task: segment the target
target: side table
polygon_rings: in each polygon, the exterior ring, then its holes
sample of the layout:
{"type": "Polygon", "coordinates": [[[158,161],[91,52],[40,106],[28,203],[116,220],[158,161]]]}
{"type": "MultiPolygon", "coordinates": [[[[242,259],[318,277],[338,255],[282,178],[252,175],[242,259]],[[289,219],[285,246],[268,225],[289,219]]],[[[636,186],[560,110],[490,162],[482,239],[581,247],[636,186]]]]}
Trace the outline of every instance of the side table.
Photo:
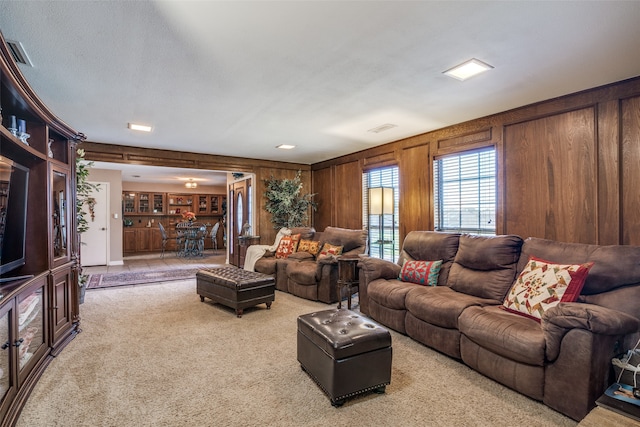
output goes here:
{"type": "Polygon", "coordinates": [[[342,291],[345,287],[348,293],[347,308],[351,310],[352,302],[352,286],[359,286],[359,271],[357,265],[360,256],[341,256],[337,258],[338,262],[338,296],[339,300],[337,308],[341,308],[342,298],[342,291]]]}

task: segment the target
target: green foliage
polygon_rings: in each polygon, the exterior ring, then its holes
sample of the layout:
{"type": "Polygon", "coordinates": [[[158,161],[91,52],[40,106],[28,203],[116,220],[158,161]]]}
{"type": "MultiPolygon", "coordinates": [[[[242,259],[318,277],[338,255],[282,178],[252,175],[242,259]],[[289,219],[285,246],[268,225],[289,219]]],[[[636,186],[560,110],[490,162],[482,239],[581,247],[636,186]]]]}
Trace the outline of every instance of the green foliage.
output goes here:
{"type": "Polygon", "coordinates": [[[309,209],[317,210],[317,205],[312,199],[316,194],[301,194],[303,186],[301,180],[301,171],[298,171],[296,175],[293,179],[286,179],[278,180],[273,177],[263,180],[265,184],[266,190],[264,194],[266,201],[265,207],[266,211],[272,214],[272,221],[275,229],[297,227],[307,225],[309,209]]]}
{"type": "Polygon", "coordinates": [[[90,166],[91,168],[94,162],[85,162],[84,159],[85,153],[83,149],[78,149],[76,157],[76,212],[77,224],[76,228],[78,233],[85,233],[89,228],[89,224],[86,218],[87,213],[84,209],[84,205],[88,203],[92,199],[90,196],[93,190],[98,191],[99,189],[98,185],[87,182],[90,166]]]}

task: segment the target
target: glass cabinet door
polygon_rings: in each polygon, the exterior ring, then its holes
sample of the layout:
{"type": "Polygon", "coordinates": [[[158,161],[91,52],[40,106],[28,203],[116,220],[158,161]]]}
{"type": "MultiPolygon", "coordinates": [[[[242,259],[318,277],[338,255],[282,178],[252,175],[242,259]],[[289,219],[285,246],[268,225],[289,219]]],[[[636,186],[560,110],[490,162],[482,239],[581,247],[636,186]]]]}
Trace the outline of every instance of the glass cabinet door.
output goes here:
{"type": "Polygon", "coordinates": [[[149,214],[150,212],[150,194],[148,193],[139,193],[138,200],[139,205],[138,206],[138,213],[145,214],[149,214]]]}
{"type": "Polygon", "coordinates": [[[29,361],[37,362],[40,358],[43,350],[46,350],[45,316],[46,314],[44,307],[45,305],[46,287],[43,282],[39,282],[36,286],[20,294],[17,298],[18,330],[18,336],[14,344],[17,348],[18,354],[18,362],[19,378],[28,373],[31,370],[24,367],[32,366],[29,361]]]}
{"type": "Polygon", "coordinates": [[[156,214],[164,214],[165,207],[164,206],[165,203],[164,194],[154,194],[153,197],[153,213],[156,214]]]}
{"type": "Polygon", "coordinates": [[[68,207],[69,187],[68,176],[67,172],[53,169],[52,174],[52,195],[51,202],[53,205],[51,210],[52,214],[52,227],[53,255],[54,261],[62,258],[65,263],[69,258],[69,211],[68,207]]]}

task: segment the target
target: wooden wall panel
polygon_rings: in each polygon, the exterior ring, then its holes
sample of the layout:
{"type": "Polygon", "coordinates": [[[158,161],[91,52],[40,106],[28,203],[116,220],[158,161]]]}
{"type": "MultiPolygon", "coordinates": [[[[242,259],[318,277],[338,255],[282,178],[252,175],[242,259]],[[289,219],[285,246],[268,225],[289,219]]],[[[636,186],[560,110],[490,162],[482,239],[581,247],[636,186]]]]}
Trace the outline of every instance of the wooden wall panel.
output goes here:
{"type": "Polygon", "coordinates": [[[621,102],[622,130],[622,145],[621,149],[622,155],[622,188],[621,192],[622,208],[623,244],[640,245],[640,95],[632,98],[626,99],[621,102]]]}
{"type": "Polygon", "coordinates": [[[313,225],[317,231],[322,231],[328,226],[332,225],[334,190],[335,187],[333,177],[333,166],[313,171],[313,193],[315,193],[314,199],[318,206],[313,218],[313,225]]]}
{"type": "Polygon", "coordinates": [[[597,241],[597,185],[596,178],[597,168],[595,122],[594,108],[587,108],[507,126],[504,135],[506,176],[505,183],[506,213],[505,217],[507,233],[552,239],[568,242],[591,243],[597,241]]]}
{"type": "Polygon", "coordinates": [[[335,221],[332,225],[343,228],[358,229],[362,229],[362,175],[361,168],[358,161],[351,162],[337,165],[335,169],[335,196],[333,205],[334,207],[335,221]]]}
{"type": "Polygon", "coordinates": [[[598,137],[598,237],[596,243],[606,245],[619,244],[621,240],[620,231],[620,194],[619,131],[620,125],[619,100],[612,100],[600,104],[597,109],[598,137]]]}
{"type": "Polygon", "coordinates": [[[400,194],[399,215],[400,239],[402,242],[407,233],[414,230],[433,230],[433,220],[432,173],[430,154],[430,148],[428,144],[404,148],[401,153],[399,168],[399,180],[400,194]]]}

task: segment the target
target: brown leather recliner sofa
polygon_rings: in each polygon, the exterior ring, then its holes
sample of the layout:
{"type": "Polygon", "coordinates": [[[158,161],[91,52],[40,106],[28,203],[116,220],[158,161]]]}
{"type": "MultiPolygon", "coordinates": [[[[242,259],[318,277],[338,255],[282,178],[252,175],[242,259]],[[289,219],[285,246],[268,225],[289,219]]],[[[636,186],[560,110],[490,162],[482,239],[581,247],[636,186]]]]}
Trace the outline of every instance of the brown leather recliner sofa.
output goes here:
{"type": "Polygon", "coordinates": [[[612,381],[611,358],[634,344],[640,334],[640,246],[603,246],[560,242],[535,238],[522,239],[518,236],[506,235],[492,237],[422,231],[414,231],[407,235],[397,264],[373,258],[360,259],[360,311],[375,320],[432,348],[462,361],[473,369],[574,419],[580,420],[594,407],[595,401],[612,381]],[[578,264],[594,261],[578,300],[572,303],[562,303],[544,312],[540,322],[499,308],[513,283],[531,256],[561,264],[578,264]],[[398,277],[404,260],[443,260],[437,286],[427,286],[399,281],[398,277]]]}
{"type": "MultiPolygon", "coordinates": [[[[283,259],[275,258],[275,254],[268,252],[255,263],[255,271],[271,275],[276,278],[276,289],[310,300],[315,300],[327,303],[336,303],[339,298],[337,286],[338,274],[338,263],[335,257],[318,259],[309,253],[305,252],[296,252],[283,259]]],[[[343,247],[342,255],[357,255],[366,253],[367,243],[367,234],[366,230],[349,229],[327,226],[323,232],[317,232],[312,228],[292,228],[292,235],[301,234],[301,239],[318,241],[320,248],[326,243],[343,247]]],[[[357,292],[357,288],[353,287],[353,293],[357,292]]]]}

